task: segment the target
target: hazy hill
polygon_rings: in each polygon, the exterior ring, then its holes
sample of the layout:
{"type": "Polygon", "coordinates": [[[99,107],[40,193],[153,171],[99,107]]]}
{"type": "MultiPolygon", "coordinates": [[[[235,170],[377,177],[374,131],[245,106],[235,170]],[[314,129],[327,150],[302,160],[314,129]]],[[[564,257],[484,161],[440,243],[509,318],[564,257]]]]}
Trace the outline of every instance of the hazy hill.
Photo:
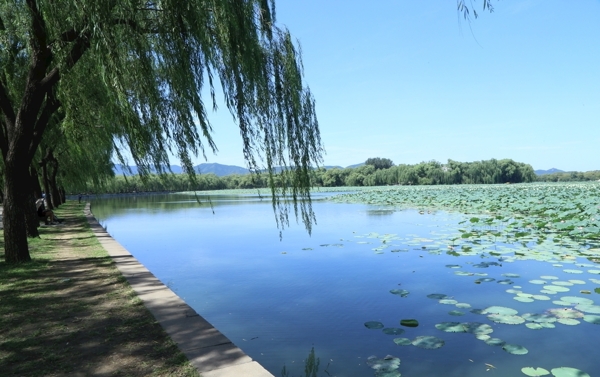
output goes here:
{"type": "Polygon", "coordinates": [[[543,175],[556,173],[560,173],[564,172],[564,171],[554,168],[550,168],[552,169],[544,170],[536,170],[534,171],[536,175],[543,175]]]}

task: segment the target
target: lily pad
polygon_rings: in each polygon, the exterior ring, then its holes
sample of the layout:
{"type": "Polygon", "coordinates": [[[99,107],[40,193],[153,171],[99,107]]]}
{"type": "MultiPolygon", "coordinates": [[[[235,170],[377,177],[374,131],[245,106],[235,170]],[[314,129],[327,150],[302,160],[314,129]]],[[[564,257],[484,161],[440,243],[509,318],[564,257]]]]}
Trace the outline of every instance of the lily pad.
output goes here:
{"type": "Polygon", "coordinates": [[[449,315],[457,316],[461,316],[465,314],[466,313],[457,310],[453,310],[448,312],[449,315]]]}
{"type": "Polygon", "coordinates": [[[435,299],[439,300],[448,297],[447,295],[443,294],[433,293],[435,294],[431,294],[427,295],[428,298],[435,299]]]}
{"type": "Polygon", "coordinates": [[[458,303],[459,302],[453,299],[442,299],[438,301],[440,302],[438,303],[449,305],[454,305],[458,303]]]}
{"type": "Polygon", "coordinates": [[[415,319],[404,319],[400,321],[400,323],[401,325],[407,327],[418,327],[419,324],[417,320],[415,319]]]}
{"type": "Polygon", "coordinates": [[[366,327],[369,329],[383,329],[384,327],[384,326],[381,322],[373,321],[369,321],[364,323],[365,327],[366,327]]]}
{"type": "MultiPolygon", "coordinates": [[[[583,272],[584,271],[573,269],[564,269],[563,271],[567,273],[574,274],[582,274],[583,272]]],[[[600,274],[600,271],[599,272],[600,274]]]]}
{"type": "Polygon", "coordinates": [[[471,307],[471,305],[467,303],[458,303],[454,305],[458,308],[466,309],[471,307]]]}
{"type": "Polygon", "coordinates": [[[522,317],[514,315],[513,315],[512,315],[491,314],[487,318],[494,322],[503,324],[516,325],[524,323],[525,321],[522,317]]]}
{"type": "Polygon", "coordinates": [[[401,297],[406,297],[408,296],[410,292],[406,290],[402,289],[393,289],[389,292],[395,295],[397,295],[401,297]]]}
{"type": "Polygon", "coordinates": [[[503,346],[507,343],[506,342],[498,338],[491,338],[487,340],[485,340],[485,342],[486,344],[492,346],[503,346]]]}
{"type": "Polygon", "coordinates": [[[531,298],[526,297],[514,296],[513,299],[520,302],[526,302],[524,303],[530,302],[534,302],[535,300],[531,298]]]}
{"type": "Polygon", "coordinates": [[[539,280],[533,279],[535,280],[530,280],[529,283],[534,284],[536,284],[543,285],[547,283],[545,280],[539,280]]]}
{"type": "Polygon", "coordinates": [[[443,323],[436,324],[435,327],[439,330],[451,333],[458,333],[467,332],[465,327],[462,323],[456,322],[441,322],[443,323]]]}
{"type": "Polygon", "coordinates": [[[558,280],[559,278],[555,276],[543,275],[545,276],[540,276],[541,279],[548,280],[558,280]]]}
{"type": "Polygon", "coordinates": [[[561,367],[559,368],[555,368],[551,370],[552,375],[556,377],[589,377],[591,376],[587,373],[575,368],[565,367],[561,367]]]}
{"type": "Polygon", "coordinates": [[[535,377],[544,376],[550,374],[550,372],[543,368],[524,367],[521,370],[524,374],[528,376],[535,377]]]}
{"type": "Polygon", "coordinates": [[[396,338],[392,341],[394,341],[394,343],[400,346],[405,346],[412,345],[412,340],[407,338],[396,338]]]}
{"type": "Polygon", "coordinates": [[[404,333],[405,331],[404,329],[398,328],[385,328],[381,331],[385,334],[390,335],[400,335],[404,333]]]}
{"type": "Polygon", "coordinates": [[[507,352],[511,354],[518,355],[524,355],[528,353],[528,351],[525,347],[518,345],[509,344],[505,344],[502,348],[507,352]]]}
{"type": "Polygon", "coordinates": [[[556,292],[566,292],[570,291],[570,289],[566,287],[554,285],[545,285],[544,288],[546,290],[556,292]]]}
{"type": "Polygon", "coordinates": [[[490,325],[482,323],[476,322],[469,322],[465,323],[462,323],[462,325],[465,329],[465,332],[471,333],[476,335],[480,335],[489,334],[493,332],[493,328],[490,325]]]}
{"type": "Polygon", "coordinates": [[[501,275],[509,278],[519,278],[520,276],[519,274],[513,273],[505,273],[501,275]]]}
{"type": "Polygon", "coordinates": [[[537,330],[542,329],[545,327],[538,323],[526,323],[525,326],[530,329],[537,330]]]}
{"type": "Polygon", "coordinates": [[[588,322],[593,324],[600,325],[600,316],[598,315],[585,315],[583,318],[584,321],[588,322]]]}
{"type": "Polygon", "coordinates": [[[514,315],[518,313],[518,311],[514,309],[500,306],[492,306],[485,309],[484,308],[484,313],[489,314],[495,314],[510,315],[514,315]]]}
{"type": "Polygon", "coordinates": [[[583,312],[594,314],[600,314],[600,306],[598,305],[584,304],[580,304],[574,307],[576,309],[583,312]]]}
{"type": "Polygon", "coordinates": [[[575,296],[565,296],[561,298],[561,301],[573,303],[571,304],[586,304],[591,305],[595,302],[593,300],[586,298],[575,296]]]}
{"type": "Polygon", "coordinates": [[[419,336],[413,340],[412,344],[415,346],[426,349],[436,349],[441,347],[445,344],[444,340],[438,338],[433,336],[419,336]]]}
{"type": "Polygon", "coordinates": [[[573,325],[577,325],[581,323],[581,322],[575,319],[569,318],[560,318],[556,321],[559,323],[572,326],[573,325]]]}
{"type": "Polygon", "coordinates": [[[371,356],[367,358],[367,364],[373,369],[377,371],[390,371],[398,369],[400,364],[400,359],[393,356],[389,355],[381,359],[375,356],[371,356]]]}

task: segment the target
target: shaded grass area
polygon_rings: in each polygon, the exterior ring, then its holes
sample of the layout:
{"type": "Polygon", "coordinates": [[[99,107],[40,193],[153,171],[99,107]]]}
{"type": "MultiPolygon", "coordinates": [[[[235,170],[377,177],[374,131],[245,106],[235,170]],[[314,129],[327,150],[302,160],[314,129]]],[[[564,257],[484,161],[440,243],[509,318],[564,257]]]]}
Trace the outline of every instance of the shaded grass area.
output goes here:
{"type": "Polygon", "coordinates": [[[41,226],[39,239],[31,239],[29,244],[33,262],[11,266],[4,263],[4,240],[0,233],[1,260],[0,265],[0,375],[8,376],[198,376],[198,374],[133,292],[91,231],[83,212],[83,205],[70,201],[54,212],[66,221],[61,226],[41,226]]]}

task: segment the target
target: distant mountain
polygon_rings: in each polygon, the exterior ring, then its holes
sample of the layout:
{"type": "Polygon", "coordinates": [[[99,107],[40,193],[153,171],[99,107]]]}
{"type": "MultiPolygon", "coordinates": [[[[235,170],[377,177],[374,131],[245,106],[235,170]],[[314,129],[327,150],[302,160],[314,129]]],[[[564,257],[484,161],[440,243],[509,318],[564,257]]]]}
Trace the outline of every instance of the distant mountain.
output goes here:
{"type": "Polygon", "coordinates": [[[212,173],[220,177],[235,174],[248,174],[249,170],[245,168],[237,166],[229,165],[224,165],[216,163],[202,163],[202,164],[195,166],[194,169],[197,173],[206,174],[212,173]]]}
{"type": "MultiPolygon", "coordinates": [[[[198,165],[194,166],[194,172],[201,174],[214,174],[220,177],[235,174],[248,174],[249,170],[247,168],[231,165],[226,165],[215,163],[203,163],[198,165]]],[[[116,163],[113,169],[116,175],[123,175],[129,176],[138,174],[138,170],[137,166],[128,166],[130,171],[128,171],[126,166],[116,163]]],[[[182,167],[177,165],[171,165],[170,167],[172,172],[176,174],[184,173],[182,167]]],[[[322,166],[327,170],[336,168],[343,169],[341,166],[322,166]]],[[[347,167],[352,168],[364,165],[364,163],[353,165],[347,167]]],[[[277,172],[281,171],[281,167],[275,167],[273,171],[277,172]]],[[[153,168],[152,172],[156,172],[153,168]]]]}
{"type": "Polygon", "coordinates": [[[350,165],[345,168],[355,168],[365,165],[365,163],[357,163],[359,164],[350,165]]]}
{"type": "Polygon", "coordinates": [[[534,171],[536,175],[544,175],[556,173],[560,173],[564,172],[564,171],[554,168],[552,168],[548,170],[536,170],[534,171]]]}

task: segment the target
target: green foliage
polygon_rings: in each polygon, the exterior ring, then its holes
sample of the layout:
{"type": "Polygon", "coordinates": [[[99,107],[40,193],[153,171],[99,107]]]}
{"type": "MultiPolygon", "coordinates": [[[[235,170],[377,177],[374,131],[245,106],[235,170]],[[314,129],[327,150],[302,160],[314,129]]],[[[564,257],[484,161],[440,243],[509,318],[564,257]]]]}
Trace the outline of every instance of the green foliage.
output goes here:
{"type": "Polygon", "coordinates": [[[383,169],[387,169],[393,166],[394,165],[392,161],[392,160],[385,158],[370,158],[366,160],[365,165],[372,165],[376,170],[383,169]]]}

